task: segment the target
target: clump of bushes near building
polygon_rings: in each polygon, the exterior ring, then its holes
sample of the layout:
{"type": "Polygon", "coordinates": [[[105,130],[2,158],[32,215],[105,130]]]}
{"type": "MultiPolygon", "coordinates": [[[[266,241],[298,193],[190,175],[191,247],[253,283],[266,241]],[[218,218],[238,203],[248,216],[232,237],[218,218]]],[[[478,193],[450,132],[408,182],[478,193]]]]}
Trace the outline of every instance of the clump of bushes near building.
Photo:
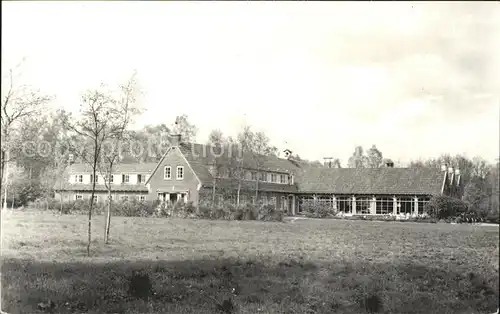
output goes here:
{"type": "MultiPolygon", "coordinates": [[[[238,206],[231,202],[222,202],[213,206],[209,203],[203,203],[196,207],[192,202],[162,203],[158,201],[141,201],[133,199],[125,201],[117,201],[112,203],[112,215],[130,217],[169,217],[203,219],[236,220],[283,221],[286,214],[283,210],[275,208],[275,206],[262,204],[256,205],[244,203],[238,206]]],[[[446,196],[435,196],[427,203],[420,215],[395,215],[391,214],[385,215],[351,215],[336,211],[331,206],[320,203],[304,204],[303,212],[306,217],[313,218],[324,218],[354,220],[368,220],[412,222],[427,222],[434,223],[440,221],[456,223],[475,223],[480,222],[499,223],[498,215],[485,214],[462,200],[446,196]]],[[[62,203],[58,200],[53,198],[42,198],[30,203],[27,207],[42,210],[49,209],[57,213],[66,214],[87,214],[90,205],[88,200],[79,200],[62,203]]],[[[107,201],[94,204],[93,212],[98,215],[107,212],[107,201]]]]}
{"type": "MultiPolygon", "coordinates": [[[[113,216],[135,217],[168,217],[202,219],[231,220],[250,220],[273,221],[283,221],[285,214],[282,210],[278,209],[271,205],[261,205],[243,204],[236,206],[229,202],[223,202],[213,206],[209,203],[201,204],[197,207],[191,202],[161,203],[157,200],[153,201],[141,201],[134,199],[113,202],[111,207],[113,216]]],[[[48,207],[53,213],[68,214],[87,214],[89,209],[90,204],[88,200],[80,200],[65,202],[61,202],[56,199],[51,198],[49,199],[39,199],[28,205],[28,208],[33,208],[39,210],[46,210],[48,207]]],[[[107,210],[108,202],[99,202],[93,205],[93,214],[97,215],[104,214],[107,210]]]]}

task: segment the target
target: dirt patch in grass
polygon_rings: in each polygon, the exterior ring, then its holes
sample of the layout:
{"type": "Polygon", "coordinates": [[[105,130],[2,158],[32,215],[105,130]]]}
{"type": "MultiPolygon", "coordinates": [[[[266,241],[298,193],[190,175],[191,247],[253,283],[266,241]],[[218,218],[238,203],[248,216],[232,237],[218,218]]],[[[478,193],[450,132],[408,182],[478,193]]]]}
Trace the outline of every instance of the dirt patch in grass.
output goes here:
{"type": "Polygon", "coordinates": [[[92,245],[92,257],[85,257],[86,218],[82,216],[14,215],[3,222],[2,309],[10,313],[41,313],[38,303],[54,304],[53,313],[217,313],[222,311],[237,313],[492,313],[498,308],[498,228],[428,224],[402,224],[358,221],[303,221],[291,223],[238,222],[128,218],[114,218],[111,244],[102,244],[102,217],[97,217],[94,224],[95,239],[92,245]]]}

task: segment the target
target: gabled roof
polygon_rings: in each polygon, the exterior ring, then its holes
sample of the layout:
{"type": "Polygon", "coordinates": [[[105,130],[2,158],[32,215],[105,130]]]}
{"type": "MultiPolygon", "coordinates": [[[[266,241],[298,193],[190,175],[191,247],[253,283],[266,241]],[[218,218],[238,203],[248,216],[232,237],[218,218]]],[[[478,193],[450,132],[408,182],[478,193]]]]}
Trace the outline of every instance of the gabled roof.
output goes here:
{"type": "MultiPolygon", "coordinates": [[[[158,163],[118,163],[114,168],[113,173],[143,173],[147,174],[153,170],[158,163]]],[[[77,174],[78,173],[90,173],[93,169],[87,164],[79,163],[77,164],[72,164],[68,169],[69,173],[77,174]]]]}
{"type": "MultiPolygon", "coordinates": [[[[241,152],[236,144],[230,148],[226,147],[219,151],[211,148],[211,146],[197,143],[181,143],[178,147],[203,185],[209,184],[213,181],[213,177],[210,171],[210,167],[216,162],[221,165],[228,165],[233,161],[232,157],[241,156],[243,163],[243,167],[247,169],[259,169],[264,171],[285,173],[289,173],[296,167],[287,160],[273,156],[256,155],[241,152]]],[[[169,148],[159,161],[151,174],[152,177],[161,163],[169,152],[171,148],[169,148]]]]}
{"type": "Polygon", "coordinates": [[[309,167],[299,172],[297,179],[299,192],[310,193],[355,194],[386,194],[437,195],[441,193],[444,175],[439,169],[429,168],[319,168],[309,167]]]}
{"type": "MultiPolygon", "coordinates": [[[[112,192],[148,192],[148,188],[143,184],[112,184],[112,192]]],[[[69,182],[65,182],[62,187],[62,189],[60,185],[56,184],[53,188],[57,191],[61,190],[72,191],[92,191],[92,184],[70,184],[69,182]]],[[[96,184],[95,190],[100,192],[107,191],[106,185],[102,184],[96,184]]]]}

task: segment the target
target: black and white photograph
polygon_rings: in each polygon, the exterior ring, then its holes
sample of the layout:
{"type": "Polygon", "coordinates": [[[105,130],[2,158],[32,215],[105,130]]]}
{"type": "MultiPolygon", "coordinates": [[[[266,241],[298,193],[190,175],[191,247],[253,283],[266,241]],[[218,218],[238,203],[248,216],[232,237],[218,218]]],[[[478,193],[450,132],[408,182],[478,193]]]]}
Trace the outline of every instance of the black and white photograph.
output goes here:
{"type": "Polygon", "coordinates": [[[76,313],[105,314],[332,314],[499,314],[500,108],[500,4],[493,1],[419,1],[2,1],[0,235],[1,239],[0,314],[76,313]]]}

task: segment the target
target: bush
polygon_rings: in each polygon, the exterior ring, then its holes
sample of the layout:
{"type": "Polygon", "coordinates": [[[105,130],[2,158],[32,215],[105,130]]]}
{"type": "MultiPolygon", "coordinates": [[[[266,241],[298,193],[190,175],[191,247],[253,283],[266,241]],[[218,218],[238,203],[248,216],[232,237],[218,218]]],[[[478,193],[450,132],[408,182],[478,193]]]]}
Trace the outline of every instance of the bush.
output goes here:
{"type": "Polygon", "coordinates": [[[284,213],[281,209],[277,209],[274,205],[264,205],[260,207],[258,215],[258,220],[271,221],[283,221],[284,217],[284,213]]]}
{"type": "Polygon", "coordinates": [[[436,196],[431,199],[426,205],[424,209],[432,218],[439,219],[452,219],[460,216],[468,211],[468,205],[463,201],[459,199],[454,198],[447,196],[436,196]]]}
{"type": "Polygon", "coordinates": [[[303,204],[303,209],[304,207],[306,217],[313,218],[333,218],[336,214],[334,210],[331,205],[325,204],[319,202],[317,203],[307,203],[303,204]]]}

